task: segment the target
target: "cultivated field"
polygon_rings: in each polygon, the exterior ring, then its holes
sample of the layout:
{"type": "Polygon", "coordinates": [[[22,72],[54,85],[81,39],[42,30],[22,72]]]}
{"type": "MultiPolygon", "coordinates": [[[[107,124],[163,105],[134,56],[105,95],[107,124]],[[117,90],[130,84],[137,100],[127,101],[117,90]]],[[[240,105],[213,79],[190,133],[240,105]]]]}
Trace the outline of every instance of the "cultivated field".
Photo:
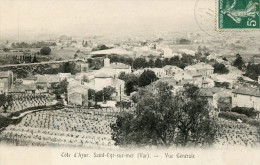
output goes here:
{"type": "Polygon", "coordinates": [[[108,147],[110,148],[115,145],[111,138],[111,133],[110,124],[115,122],[115,117],[118,113],[110,111],[101,112],[101,110],[97,110],[69,109],[62,109],[64,110],[43,111],[30,114],[24,117],[20,123],[16,125],[10,125],[2,132],[0,136],[0,140],[5,143],[20,145],[24,145],[57,146],[70,146],[93,147],[108,147]]]}

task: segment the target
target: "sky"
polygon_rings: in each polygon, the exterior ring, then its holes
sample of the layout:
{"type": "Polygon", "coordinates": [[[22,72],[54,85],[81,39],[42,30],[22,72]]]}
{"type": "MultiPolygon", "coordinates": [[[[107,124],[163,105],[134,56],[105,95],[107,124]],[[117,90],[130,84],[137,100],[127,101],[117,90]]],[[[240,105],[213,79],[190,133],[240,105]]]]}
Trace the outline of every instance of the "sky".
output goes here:
{"type": "Polygon", "coordinates": [[[63,34],[75,36],[106,35],[126,35],[124,34],[134,35],[138,33],[146,33],[150,32],[155,33],[185,31],[194,31],[198,30],[194,17],[195,0],[0,0],[0,37],[5,38],[17,38],[18,36],[23,39],[26,38],[31,38],[43,35],[59,35],[63,34]]]}

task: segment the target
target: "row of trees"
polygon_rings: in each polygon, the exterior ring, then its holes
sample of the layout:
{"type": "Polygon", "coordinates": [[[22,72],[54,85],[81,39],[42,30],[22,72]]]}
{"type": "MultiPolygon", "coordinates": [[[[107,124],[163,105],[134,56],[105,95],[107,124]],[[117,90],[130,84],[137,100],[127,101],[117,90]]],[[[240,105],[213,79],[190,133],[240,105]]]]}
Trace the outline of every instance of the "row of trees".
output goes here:
{"type": "Polygon", "coordinates": [[[42,41],[40,42],[28,43],[24,42],[12,43],[11,46],[13,48],[39,48],[52,46],[56,46],[56,43],[54,42],[46,42],[42,41]]]}
{"type": "Polygon", "coordinates": [[[181,146],[193,145],[198,146],[211,145],[214,141],[214,137],[217,130],[217,125],[215,119],[210,114],[211,107],[206,99],[199,97],[198,93],[199,89],[198,87],[190,85],[185,86],[185,91],[174,96],[173,97],[171,90],[173,88],[166,83],[161,82],[156,85],[155,92],[148,91],[144,89],[139,91],[136,110],[133,112],[124,112],[117,117],[116,123],[111,125],[112,133],[112,138],[115,142],[116,145],[123,146],[142,146],[153,145],[157,146],[161,145],[167,147],[172,145],[181,146]]]}
{"type": "Polygon", "coordinates": [[[145,68],[148,67],[152,68],[156,67],[157,68],[161,68],[165,66],[166,65],[173,65],[183,68],[194,63],[194,57],[189,55],[183,54],[181,59],[179,56],[177,56],[170,58],[163,58],[165,59],[159,58],[149,58],[139,57],[133,60],[132,58],[128,57],[121,56],[115,55],[110,55],[109,57],[111,62],[119,62],[127,64],[131,66],[135,69],[145,68]]]}

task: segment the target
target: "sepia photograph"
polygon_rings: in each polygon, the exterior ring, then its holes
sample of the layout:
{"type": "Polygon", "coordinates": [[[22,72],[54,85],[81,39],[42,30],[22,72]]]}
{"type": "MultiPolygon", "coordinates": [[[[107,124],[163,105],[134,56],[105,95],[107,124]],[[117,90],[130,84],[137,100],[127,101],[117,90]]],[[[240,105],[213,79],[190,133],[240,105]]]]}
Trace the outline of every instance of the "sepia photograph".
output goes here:
{"type": "Polygon", "coordinates": [[[260,164],[260,9],[260,0],[55,0],[0,0],[0,165],[47,164],[53,165],[66,164],[184,164],[214,164],[219,165],[260,164]]]}

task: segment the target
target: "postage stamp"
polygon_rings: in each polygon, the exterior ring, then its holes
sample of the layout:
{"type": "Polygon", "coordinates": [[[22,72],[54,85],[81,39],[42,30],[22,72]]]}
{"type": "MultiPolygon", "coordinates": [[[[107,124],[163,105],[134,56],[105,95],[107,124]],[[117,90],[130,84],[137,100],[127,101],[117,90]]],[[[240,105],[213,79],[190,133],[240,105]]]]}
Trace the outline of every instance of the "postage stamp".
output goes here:
{"type": "Polygon", "coordinates": [[[260,20],[259,13],[260,9],[259,2],[260,0],[218,0],[218,28],[221,29],[259,29],[260,27],[259,18],[260,20]]]}

